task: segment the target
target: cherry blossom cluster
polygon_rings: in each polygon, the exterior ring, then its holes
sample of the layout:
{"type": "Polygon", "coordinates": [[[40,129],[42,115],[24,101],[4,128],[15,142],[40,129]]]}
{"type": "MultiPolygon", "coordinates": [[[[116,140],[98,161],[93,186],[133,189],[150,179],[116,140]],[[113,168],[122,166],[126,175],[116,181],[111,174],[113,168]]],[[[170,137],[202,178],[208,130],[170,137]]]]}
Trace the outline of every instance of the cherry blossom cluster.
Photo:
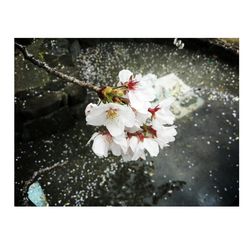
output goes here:
{"type": "Polygon", "coordinates": [[[155,91],[152,85],[153,78],[145,77],[138,75],[134,76],[132,72],[128,70],[123,70],[119,72],[119,83],[114,87],[109,86],[102,88],[99,94],[100,100],[99,105],[91,103],[87,106],[85,111],[87,124],[100,127],[99,132],[95,132],[90,139],[88,143],[93,142],[92,148],[95,154],[100,157],[107,157],[110,150],[114,156],[122,156],[124,161],[134,161],[140,159],[146,159],[146,151],[152,157],[156,157],[159,153],[159,149],[169,146],[169,142],[173,142],[177,133],[174,124],[175,116],[170,110],[170,105],[174,102],[174,98],[169,98],[162,101],[156,105],[152,106],[152,102],[156,99],[155,91]]]}

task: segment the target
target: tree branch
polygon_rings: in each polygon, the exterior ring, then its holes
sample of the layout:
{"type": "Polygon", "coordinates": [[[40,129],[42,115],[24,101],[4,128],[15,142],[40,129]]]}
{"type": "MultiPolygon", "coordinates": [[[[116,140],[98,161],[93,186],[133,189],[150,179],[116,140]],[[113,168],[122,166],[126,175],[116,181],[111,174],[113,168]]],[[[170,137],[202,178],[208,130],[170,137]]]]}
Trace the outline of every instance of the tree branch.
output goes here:
{"type": "Polygon", "coordinates": [[[24,205],[28,205],[28,199],[27,194],[29,186],[34,182],[37,177],[43,173],[47,172],[57,167],[61,167],[68,163],[68,161],[66,161],[62,163],[58,162],[53,165],[49,167],[43,168],[39,170],[34,172],[31,178],[24,183],[23,190],[22,189],[24,200],[24,205]]]}
{"type": "Polygon", "coordinates": [[[31,62],[35,65],[43,69],[49,73],[54,75],[64,80],[77,84],[81,86],[89,89],[94,91],[98,93],[100,92],[101,88],[91,83],[87,83],[76,78],[63,73],[59,71],[54,68],[51,68],[47,63],[35,58],[31,53],[29,53],[25,47],[17,43],[15,43],[16,47],[21,51],[25,59],[29,60],[31,62]]]}

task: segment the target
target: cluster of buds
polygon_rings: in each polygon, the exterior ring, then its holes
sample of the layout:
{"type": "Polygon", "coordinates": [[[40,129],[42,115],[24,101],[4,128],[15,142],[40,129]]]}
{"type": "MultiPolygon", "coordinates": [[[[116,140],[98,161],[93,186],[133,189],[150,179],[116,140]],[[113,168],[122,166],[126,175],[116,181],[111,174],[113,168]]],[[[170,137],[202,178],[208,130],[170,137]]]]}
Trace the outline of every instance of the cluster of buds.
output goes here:
{"type": "Polygon", "coordinates": [[[169,146],[169,142],[174,141],[177,133],[174,124],[175,116],[170,110],[170,105],[174,102],[174,98],[169,98],[162,101],[157,105],[152,108],[152,102],[156,99],[155,91],[152,87],[153,78],[149,79],[140,75],[133,76],[132,72],[128,70],[123,70],[119,72],[119,81],[116,87],[107,86],[101,89],[99,95],[101,101],[98,105],[91,103],[87,106],[85,111],[87,124],[100,127],[99,132],[95,132],[90,139],[88,143],[93,142],[92,148],[95,154],[100,157],[107,157],[110,150],[114,156],[122,156],[124,161],[128,161],[142,159],[146,160],[146,151],[152,157],[156,157],[159,153],[159,149],[169,146]]]}

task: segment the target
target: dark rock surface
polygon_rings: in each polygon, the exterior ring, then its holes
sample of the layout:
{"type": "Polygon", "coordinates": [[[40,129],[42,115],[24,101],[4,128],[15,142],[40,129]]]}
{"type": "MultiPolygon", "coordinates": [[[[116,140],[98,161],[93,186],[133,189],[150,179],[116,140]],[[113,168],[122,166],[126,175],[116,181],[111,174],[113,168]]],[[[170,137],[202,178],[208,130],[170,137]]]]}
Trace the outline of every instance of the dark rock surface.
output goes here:
{"type": "Polygon", "coordinates": [[[69,50],[72,56],[72,60],[75,62],[78,57],[79,53],[80,55],[81,50],[81,46],[78,40],[76,38],[71,44],[69,48],[69,50]]]}
{"type": "MultiPolygon", "coordinates": [[[[63,81],[48,74],[42,69],[38,68],[24,59],[20,53],[17,53],[15,59],[15,133],[18,139],[31,140],[68,128],[78,119],[84,115],[84,109],[86,105],[87,95],[86,89],[74,84],[63,81]]],[[[81,49],[80,45],[77,39],[72,40],[64,39],[32,39],[32,41],[20,41],[27,45],[28,50],[41,60],[45,60],[50,66],[55,67],[63,72],[78,77],[78,71],[74,64],[81,49]]]]}
{"type": "Polygon", "coordinates": [[[29,120],[27,119],[32,119],[51,113],[56,110],[63,106],[67,105],[67,98],[68,98],[66,93],[57,91],[59,92],[44,93],[38,96],[29,99],[23,102],[19,111],[24,119],[29,120]]]}
{"type": "Polygon", "coordinates": [[[34,139],[64,130],[73,125],[74,119],[71,112],[69,107],[67,106],[57,109],[53,112],[47,115],[39,117],[39,118],[25,122],[23,125],[23,133],[22,135],[24,140],[29,140],[34,139]]]}
{"type": "Polygon", "coordinates": [[[82,87],[72,83],[68,83],[68,85],[62,90],[67,94],[68,98],[68,105],[71,106],[75,105],[76,104],[83,103],[85,101],[87,93],[86,89],[82,87]]]}

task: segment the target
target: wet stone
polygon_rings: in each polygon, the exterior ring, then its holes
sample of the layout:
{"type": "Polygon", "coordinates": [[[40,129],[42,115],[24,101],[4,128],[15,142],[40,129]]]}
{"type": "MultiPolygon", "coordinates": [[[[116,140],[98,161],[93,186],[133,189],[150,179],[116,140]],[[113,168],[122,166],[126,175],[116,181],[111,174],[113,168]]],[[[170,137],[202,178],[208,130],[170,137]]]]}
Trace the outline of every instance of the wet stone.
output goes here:
{"type": "Polygon", "coordinates": [[[181,101],[180,105],[184,107],[187,107],[191,105],[192,104],[196,103],[197,99],[197,97],[193,96],[190,97],[185,99],[181,101]]]}
{"type": "Polygon", "coordinates": [[[69,41],[68,39],[60,38],[58,39],[46,39],[45,38],[44,43],[46,46],[48,54],[47,52],[47,54],[53,55],[57,57],[59,57],[63,55],[65,55],[69,53],[69,41]]]}
{"type": "Polygon", "coordinates": [[[69,50],[72,56],[73,61],[77,61],[76,60],[81,50],[81,47],[78,40],[76,40],[78,39],[74,40],[71,44],[69,48],[69,50]]]}
{"type": "Polygon", "coordinates": [[[78,104],[75,105],[70,107],[70,111],[73,117],[77,119],[84,119],[85,115],[85,109],[88,103],[87,104],[87,100],[86,102],[78,104]]]}
{"type": "Polygon", "coordinates": [[[31,120],[23,124],[23,132],[22,139],[27,141],[30,140],[34,139],[47,135],[61,131],[69,127],[73,124],[74,120],[74,119],[68,106],[65,106],[53,112],[48,115],[37,118],[38,119],[31,120]]]}
{"type": "Polygon", "coordinates": [[[87,97],[87,93],[86,89],[82,87],[72,83],[68,83],[68,84],[63,90],[68,96],[68,103],[70,106],[74,106],[73,105],[85,102],[87,97]]]}
{"type": "Polygon", "coordinates": [[[67,96],[65,93],[61,92],[53,92],[51,93],[44,93],[35,97],[31,98],[26,101],[23,101],[19,111],[24,118],[27,119],[31,119],[39,117],[50,113],[58,109],[62,106],[65,106],[67,103],[67,96]]]}

